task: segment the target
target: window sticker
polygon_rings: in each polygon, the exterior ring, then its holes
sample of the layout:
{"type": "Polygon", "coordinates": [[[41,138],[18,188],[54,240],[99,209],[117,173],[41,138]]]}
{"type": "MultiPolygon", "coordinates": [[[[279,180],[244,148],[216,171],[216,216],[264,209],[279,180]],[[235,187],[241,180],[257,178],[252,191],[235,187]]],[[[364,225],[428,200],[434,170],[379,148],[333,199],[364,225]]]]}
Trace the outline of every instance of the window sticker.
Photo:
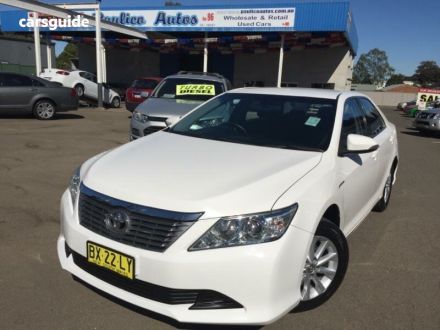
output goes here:
{"type": "Polygon", "coordinates": [[[307,112],[307,114],[311,114],[311,115],[315,114],[315,115],[319,112],[319,108],[314,108],[313,106],[309,108],[307,112]]]}
{"type": "Polygon", "coordinates": [[[309,117],[305,123],[305,125],[315,127],[318,125],[321,120],[320,118],[311,116],[312,117],[309,117]]]}
{"type": "Polygon", "coordinates": [[[177,96],[184,95],[208,95],[215,96],[215,87],[214,85],[202,84],[186,84],[182,85],[176,85],[176,94],[177,96]]]}

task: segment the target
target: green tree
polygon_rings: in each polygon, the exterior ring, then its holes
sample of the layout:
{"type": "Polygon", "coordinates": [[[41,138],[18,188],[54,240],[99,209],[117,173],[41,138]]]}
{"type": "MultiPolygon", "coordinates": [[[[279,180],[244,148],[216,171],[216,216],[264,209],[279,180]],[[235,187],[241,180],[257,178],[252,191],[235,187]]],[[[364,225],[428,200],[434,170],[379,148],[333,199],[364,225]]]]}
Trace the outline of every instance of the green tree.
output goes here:
{"type": "Polygon", "coordinates": [[[394,68],[389,64],[387,55],[385,51],[376,48],[371,50],[367,54],[362,54],[354,67],[353,74],[353,82],[358,83],[380,85],[387,81],[391,76],[394,72],[394,68]]]}
{"type": "Polygon", "coordinates": [[[421,85],[430,86],[430,85],[434,85],[440,83],[440,68],[435,61],[422,61],[417,68],[415,74],[416,79],[418,80],[421,85]]]}
{"type": "Polygon", "coordinates": [[[399,74],[392,74],[388,80],[386,85],[389,86],[391,85],[402,84],[404,80],[409,80],[405,75],[401,74],[397,73],[399,74]]]}
{"type": "Polygon", "coordinates": [[[72,66],[71,64],[71,60],[77,58],[78,56],[78,52],[77,45],[76,45],[72,43],[68,43],[62,52],[57,56],[56,61],[56,67],[60,69],[70,70],[72,66]]]}

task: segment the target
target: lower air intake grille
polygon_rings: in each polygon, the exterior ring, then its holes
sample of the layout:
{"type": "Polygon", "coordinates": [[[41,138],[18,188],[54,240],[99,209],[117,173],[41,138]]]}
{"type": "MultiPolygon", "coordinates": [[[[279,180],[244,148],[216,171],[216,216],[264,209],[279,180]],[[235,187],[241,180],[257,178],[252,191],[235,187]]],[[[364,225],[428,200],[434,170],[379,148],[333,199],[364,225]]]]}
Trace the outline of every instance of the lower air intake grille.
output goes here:
{"type": "Polygon", "coordinates": [[[83,270],[99,279],[119,288],[142,297],[152,300],[171,305],[184,304],[192,304],[191,309],[222,309],[243,308],[243,306],[230,298],[218,292],[210,290],[177,289],[169,288],[149,283],[135,279],[133,280],[127,279],[114,272],[93,264],[89,263],[85,257],[71,250],[74,263],[83,270]]]}

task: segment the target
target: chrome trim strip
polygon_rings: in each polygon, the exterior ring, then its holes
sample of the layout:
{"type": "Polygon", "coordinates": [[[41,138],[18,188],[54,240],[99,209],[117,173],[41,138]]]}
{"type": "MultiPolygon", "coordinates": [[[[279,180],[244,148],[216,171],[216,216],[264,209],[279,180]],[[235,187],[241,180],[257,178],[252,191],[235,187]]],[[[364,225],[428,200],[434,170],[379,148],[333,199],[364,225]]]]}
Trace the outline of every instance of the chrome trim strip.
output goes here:
{"type": "Polygon", "coordinates": [[[197,221],[205,212],[197,212],[189,213],[166,210],[155,208],[137,204],[132,203],[114,198],[103,194],[93,190],[81,183],[80,189],[80,193],[88,196],[111,205],[116,208],[125,208],[131,212],[141,214],[147,216],[171,220],[180,221],[197,221]]]}

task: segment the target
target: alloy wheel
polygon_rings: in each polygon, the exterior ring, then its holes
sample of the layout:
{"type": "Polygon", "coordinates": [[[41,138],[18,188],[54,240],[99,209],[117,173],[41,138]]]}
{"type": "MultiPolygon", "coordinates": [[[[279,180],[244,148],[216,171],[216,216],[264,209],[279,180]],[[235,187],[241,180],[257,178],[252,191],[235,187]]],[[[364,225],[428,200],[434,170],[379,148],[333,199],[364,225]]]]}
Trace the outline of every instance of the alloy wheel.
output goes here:
{"type": "Polygon", "coordinates": [[[391,193],[392,185],[392,176],[390,173],[389,176],[387,178],[384,189],[383,198],[385,203],[387,203],[389,199],[391,193]]]}
{"type": "Polygon", "coordinates": [[[52,117],[53,117],[55,110],[54,105],[49,102],[42,102],[37,105],[36,111],[39,117],[44,119],[48,119],[52,117]]]}
{"type": "Polygon", "coordinates": [[[302,300],[305,301],[313,299],[323,294],[329,287],[335,277],[337,271],[339,256],[335,245],[328,238],[321,236],[315,236],[311,245],[303,272],[303,277],[301,285],[301,292],[302,300]]]}

